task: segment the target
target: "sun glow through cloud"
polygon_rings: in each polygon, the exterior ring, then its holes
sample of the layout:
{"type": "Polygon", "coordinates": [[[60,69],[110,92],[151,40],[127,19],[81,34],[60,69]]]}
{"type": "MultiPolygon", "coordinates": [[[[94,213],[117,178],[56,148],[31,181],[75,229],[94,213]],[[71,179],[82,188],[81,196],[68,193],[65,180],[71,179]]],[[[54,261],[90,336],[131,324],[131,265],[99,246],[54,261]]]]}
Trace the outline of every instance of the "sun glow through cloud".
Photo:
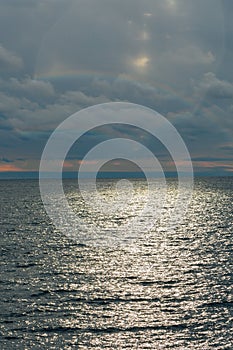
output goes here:
{"type": "Polygon", "coordinates": [[[144,40],[144,41],[149,40],[150,37],[148,32],[145,30],[141,32],[139,39],[144,40]]]}
{"type": "Polygon", "coordinates": [[[177,6],[176,5],[176,1],[174,0],[167,0],[168,5],[171,7],[177,6]]]}
{"type": "Polygon", "coordinates": [[[175,0],[167,0],[166,3],[168,8],[174,10],[177,6],[177,1],[175,0]]]}
{"type": "Polygon", "coordinates": [[[146,68],[147,67],[150,60],[147,56],[143,56],[136,58],[133,62],[135,67],[142,69],[146,68]]]}

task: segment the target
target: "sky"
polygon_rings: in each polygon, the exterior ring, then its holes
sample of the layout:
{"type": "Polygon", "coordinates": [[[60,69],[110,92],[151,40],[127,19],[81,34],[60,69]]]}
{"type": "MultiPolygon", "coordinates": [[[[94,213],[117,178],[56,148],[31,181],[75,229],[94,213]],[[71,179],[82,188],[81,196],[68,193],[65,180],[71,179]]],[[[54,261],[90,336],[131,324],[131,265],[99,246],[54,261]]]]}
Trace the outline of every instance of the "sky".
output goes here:
{"type": "MultiPolygon", "coordinates": [[[[233,20],[233,0],[50,0],[0,0],[0,172],[37,171],[43,149],[53,130],[70,115],[84,108],[102,103],[123,101],[139,104],[150,108],[160,113],[174,125],[184,140],[190,152],[196,175],[233,175],[233,20]]],[[[113,137],[131,137],[135,140],[141,140],[145,135],[137,130],[129,129],[120,129],[112,126],[111,130],[93,130],[82,142],[83,147],[74,147],[65,163],[66,170],[73,171],[89,146],[106,139],[106,135],[113,137]]],[[[163,152],[163,148],[155,142],[151,148],[163,160],[166,168],[170,162],[163,152]]]]}

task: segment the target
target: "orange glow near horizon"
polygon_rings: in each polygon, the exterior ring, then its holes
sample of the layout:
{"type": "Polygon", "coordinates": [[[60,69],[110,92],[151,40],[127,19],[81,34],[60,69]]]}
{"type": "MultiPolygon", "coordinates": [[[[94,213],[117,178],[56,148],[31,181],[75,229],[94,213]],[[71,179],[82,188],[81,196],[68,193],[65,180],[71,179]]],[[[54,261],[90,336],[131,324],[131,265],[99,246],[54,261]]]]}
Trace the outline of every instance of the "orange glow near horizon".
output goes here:
{"type": "MultiPolygon", "coordinates": [[[[193,160],[192,163],[193,163],[194,171],[200,172],[202,170],[204,171],[208,169],[213,169],[217,170],[221,168],[225,168],[225,171],[229,173],[233,173],[233,166],[232,162],[226,162],[225,160],[221,161],[199,161],[193,160]]],[[[13,163],[0,163],[0,173],[7,172],[37,172],[39,164],[35,163],[35,161],[31,162],[30,161],[21,165],[23,166],[13,164],[13,163]]],[[[78,166],[83,165],[90,166],[90,171],[93,170],[92,166],[97,165],[100,160],[71,160],[67,161],[67,160],[63,163],[63,167],[65,171],[70,171],[75,170],[78,166]]],[[[164,171],[169,171],[173,169],[174,165],[174,161],[164,161],[163,164],[166,170],[164,171]]],[[[187,161],[181,160],[176,163],[176,165],[180,166],[185,168],[187,161]]],[[[116,166],[120,166],[122,164],[116,160],[117,161],[113,162],[114,168],[112,171],[116,171],[116,166]]],[[[149,167],[150,164],[150,160],[144,160],[149,167]]],[[[50,171],[53,171],[51,167],[50,171]]],[[[132,171],[129,168],[128,171],[132,171]]],[[[108,170],[111,171],[111,168],[108,170]]]]}
{"type": "Polygon", "coordinates": [[[26,170],[21,168],[20,168],[12,164],[0,164],[0,172],[22,172],[26,170]]]}

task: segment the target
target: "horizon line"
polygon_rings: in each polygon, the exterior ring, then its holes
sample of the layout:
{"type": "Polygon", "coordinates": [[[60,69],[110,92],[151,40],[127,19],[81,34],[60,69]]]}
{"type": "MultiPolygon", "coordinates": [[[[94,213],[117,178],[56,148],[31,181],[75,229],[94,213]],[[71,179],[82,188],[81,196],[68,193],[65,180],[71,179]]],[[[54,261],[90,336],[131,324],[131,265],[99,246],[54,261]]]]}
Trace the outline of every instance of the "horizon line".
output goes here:
{"type": "MultiPolygon", "coordinates": [[[[128,178],[141,179],[147,178],[143,172],[137,172],[123,171],[119,172],[111,171],[106,171],[98,173],[97,179],[115,179],[124,177],[128,178]]],[[[15,180],[26,179],[32,179],[39,180],[39,171],[19,171],[21,172],[13,171],[8,171],[6,172],[0,172],[0,180],[6,180],[11,179],[15,180]]],[[[209,172],[194,172],[192,177],[233,177],[233,173],[231,174],[223,172],[214,173],[210,171],[209,172]]],[[[78,171],[74,172],[62,172],[62,179],[74,179],[78,178],[78,171]]],[[[42,179],[59,179],[58,173],[51,172],[43,173],[42,179]]],[[[177,178],[178,176],[177,172],[165,172],[163,177],[173,178],[177,178]]],[[[150,172],[151,177],[162,178],[161,173],[156,173],[150,172]]],[[[82,178],[91,178],[92,171],[91,172],[83,173],[82,178]]],[[[182,173],[181,176],[190,176],[190,174],[182,173]]]]}

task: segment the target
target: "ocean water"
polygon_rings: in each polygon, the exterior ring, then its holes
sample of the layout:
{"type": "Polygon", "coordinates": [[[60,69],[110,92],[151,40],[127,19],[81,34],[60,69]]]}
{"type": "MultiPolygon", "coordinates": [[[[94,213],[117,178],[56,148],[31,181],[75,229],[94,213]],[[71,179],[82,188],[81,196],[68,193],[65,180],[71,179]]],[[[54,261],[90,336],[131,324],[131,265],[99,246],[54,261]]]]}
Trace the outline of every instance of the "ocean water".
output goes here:
{"type": "MultiPolygon", "coordinates": [[[[37,180],[22,180],[0,181],[1,222],[0,231],[1,257],[0,297],[1,328],[0,349],[160,349],[233,349],[233,177],[196,179],[192,201],[181,225],[170,232],[164,233],[163,217],[156,223],[155,227],[147,232],[143,230],[143,222],[137,239],[126,245],[96,246],[92,244],[88,245],[68,238],[55,228],[45,211],[40,196],[37,180]]],[[[75,180],[66,180],[64,185],[67,197],[75,212],[98,225],[120,226],[128,216],[137,215],[137,211],[129,211],[117,218],[100,218],[97,210],[88,214],[77,190],[75,180]]],[[[98,186],[107,201],[114,193],[114,183],[109,180],[100,182],[98,186]]],[[[137,194],[138,206],[143,200],[145,185],[144,181],[134,180],[133,185],[137,194]]],[[[172,206],[172,197],[176,187],[175,180],[168,180],[170,201],[163,206],[164,213],[172,206]]]]}

